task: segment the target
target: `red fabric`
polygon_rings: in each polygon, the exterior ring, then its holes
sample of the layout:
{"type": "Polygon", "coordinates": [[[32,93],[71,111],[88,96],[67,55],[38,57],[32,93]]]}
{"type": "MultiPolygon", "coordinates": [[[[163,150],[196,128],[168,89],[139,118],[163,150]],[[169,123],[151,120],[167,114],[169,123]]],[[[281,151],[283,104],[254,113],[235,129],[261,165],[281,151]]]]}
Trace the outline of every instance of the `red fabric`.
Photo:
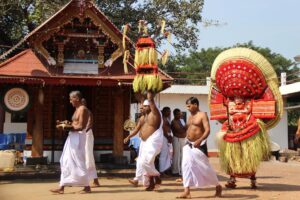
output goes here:
{"type": "Polygon", "coordinates": [[[254,135],[260,131],[260,128],[256,120],[252,115],[249,120],[242,126],[244,127],[240,127],[240,130],[230,131],[232,125],[230,124],[228,124],[228,120],[222,124],[222,131],[226,131],[226,134],[225,134],[223,139],[228,142],[239,142],[248,138],[254,135]]]}
{"type": "Polygon", "coordinates": [[[151,37],[143,37],[139,38],[136,44],[136,47],[140,49],[141,48],[150,47],[155,48],[155,43],[151,37]]]}
{"type": "Polygon", "coordinates": [[[236,60],[231,60],[223,63],[218,69],[216,73],[216,82],[217,86],[222,94],[227,97],[232,98],[236,96],[247,98],[259,98],[264,92],[267,87],[266,82],[262,73],[252,62],[245,60],[238,59],[236,60]]]}

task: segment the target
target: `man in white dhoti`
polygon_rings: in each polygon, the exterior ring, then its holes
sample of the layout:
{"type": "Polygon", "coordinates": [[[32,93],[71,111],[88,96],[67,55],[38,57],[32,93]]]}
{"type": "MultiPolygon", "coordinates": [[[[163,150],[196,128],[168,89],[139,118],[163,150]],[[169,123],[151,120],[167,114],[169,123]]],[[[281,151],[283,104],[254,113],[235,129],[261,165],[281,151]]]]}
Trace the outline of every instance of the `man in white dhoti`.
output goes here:
{"type": "MultiPolygon", "coordinates": [[[[144,123],[145,111],[144,113],[143,106],[145,105],[149,105],[148,101],[142,103],[140,107],[140,111],[141,115],[138,121],[136,126],[132,132],[124,139],[124,144],[128,143],[129,139],[133,137],[139,133],[143,123],[144,123]]],[[[128,179],[129,183],[130,183],[134,186],[137,187],[140,181],[141,183],[143,174],[141,170],[140,164],[137,158],[136,163],[136,174],[134,178],[132,179],[128,179]]],[[[139,147],[139,152],[138,156],[140,156],[142,149],[141,144],[139,147]]]]}
{"type": "Polygon", "coordinates": [[[163,143],[161,151],[159,157],[159,170],[161,174],[162,174],[171,167],[173,150],[172,141],[172,134],[171,130],[170,119],[171,111],[169,107],[165,107],[162,109],[163,125],[163,132],[164,136],[163,139],[163,143]]]}
{"type": "Polygon", "coordinates": [[[206,140],[209,135],[210,131],[210,127],[207,115],[206,113],[199,110],[199,102],[197,98],[191,96],[186,102],[187,109],[190,111],[191,115],[188,120],[187,125],[187,143],[183,149],[182,172],[183,179],[184,193],[177,198],[191,198],[190,187],[206,187],[211,185],[216,186],[216,191],[215,196],[220,198],[222,191],[222,187],[219,183],[217,176],[214,170],[209,163],[207,156],[207,149],[206,140]]]}
{"type": "Polygon", "coordinates": [[[154,162],[156,157],[160,152],[162,147],[163,138],[162,123],[162,117],[160,112],[154,102],[154,96],[156,95],[149,91],[147,93],[147,99],[144,103],[143,109],[145,113],[144,121],[141,127],[140,132],[141,142],[140,147],[139,156],[137,160],[137,165],[139,165],[140,173],[136,175],[140,175],[139,179],[142,179],[145,186],[148,186],[145,191],[153,191],[155,188],[155,186],[161,184],[160,173],[156,170],[154,162]]]}
{"type": "MultiPolygon", "coordinates": [[[[95,161],[94,156],[94,137],[92,128],[93,126],[93,115],[89,109],[88,110],[89,115],[88,122],[86,128],[86,145],[85,149],[86,155],[86,164],[88,172],[89,178],[89,180],[93,180],[93,186],[96,187],[100,187],[100,184],[98,179],[95,161]]],[[[83,97],[81,101],[84,106],[88,106],[87,105],[86,101],[83,97]]]]}
{"type": "Polygon", "coordinates": [[[54,193],[63,194],[65,186],[82,186],[85,188],[79,193],[90,193],[91,191],[89,183],[88,171],[86,165],[86,157],[85,153],[86,143],[86,129],[88,121],[89,115],[87,108],[81,103],[82,96],[79,91],[74,91],[70,93],[70,102],[76,109],[73,115],[72,120],[72,129],[69,133],[69,135],[65,143],[62,155],[60,160],[61,170],[61,175],[59,187],[60,188],[49,190],[54,193]]]}
{"type": "Polygon", "coordinates": [[[182,174],[182,170],[181,166],[182,162],[182,154],[183,148],[186,142],[186,128],[184,120],[181,118],[182,116],[181,110],[177,108],[173,110],[173,112],[174,118],[171,123],[171,127],[173,135],[173,152],[174,152],[172,164],[172,174],[181,176],[182,174]]]}

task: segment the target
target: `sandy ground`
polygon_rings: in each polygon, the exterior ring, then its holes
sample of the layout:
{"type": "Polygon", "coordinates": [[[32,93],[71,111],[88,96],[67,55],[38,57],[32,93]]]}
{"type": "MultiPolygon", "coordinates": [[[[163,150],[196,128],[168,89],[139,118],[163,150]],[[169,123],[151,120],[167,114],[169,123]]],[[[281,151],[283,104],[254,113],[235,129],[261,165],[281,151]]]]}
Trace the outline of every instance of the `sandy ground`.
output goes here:
{"type": "MultiPolygon", "coordinates": [[[[58,180],[38,180],[40,179],[28,180],[0,181],[0,200],[67,200],[71,199],[90,200],[120,200],[118,199],[125,200],[166,200],[173,199],[181,193],[183,188],[180,183],[175,182],[175,178],[167,178],[163,179],[163,183],[157,191],[149,192],[144,191],[143,187],[135,188],[129,185],[127,179],[124,178],[100,177],[101,188],[92,188],[92,193],[88,194],[77,194],[82,188],[71,187],[65,188],[65,195],[50,194],[49,189],[58,187],[58,180]]],[[[246,179],[238,179],[238,187],[235,189],[223,189],[223,195],[222,199],[261,199],[265,200],[270,199],[283,199],[287,200],[300,199],[300,162],[292,161],[294,162],[283,163],[276,161],[272,161],[268,162],[263,162],[261,165],[257,175],[258,179],[258,190],[252,190],[249,188],[250,182],[246,179]]],[[[214,187],[203,189],[193,189],[191,194],[193,199],[214,199],[214,187]]],[[[217,171],[219,179],[222,185],[226,183],[227,177],[224,173],[220,171],[217,158],[210,158],[211,163],[217,171]]]]}

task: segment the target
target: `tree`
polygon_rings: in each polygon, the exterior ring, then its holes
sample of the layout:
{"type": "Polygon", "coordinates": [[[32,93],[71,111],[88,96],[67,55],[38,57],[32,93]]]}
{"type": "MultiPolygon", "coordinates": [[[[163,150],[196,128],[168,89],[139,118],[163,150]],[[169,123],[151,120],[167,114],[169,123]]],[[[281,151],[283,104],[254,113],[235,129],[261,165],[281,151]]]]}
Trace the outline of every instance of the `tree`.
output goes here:
{"type": "MultiPolygon", "coordinates": [[[[146,1],[132,0],[94,0],[94,1],[101,11],[120,29],[124,25],[129,23],[132,27],[132,32],[137,33],[138,20],[145,20],[149,23],[148,28],[150,34],[154,36],[158,41],[158,45],[162,37],[158,33],[160,20],[165,19],[166,21],[166,31],[170,31],[176,38],[175,46],[179,50],[185,48],[192,48],[196,49],[197,45],[198,35],[199,30],[198,26],[202,19],[201,16],[204,0],[184,0],[180,1],[176,0],[151,0],[146,1]]],[[[12,46],[22,39],[25,35],[51,16],[60,8],[70,0],[2,0],[0,3],[0,33],[1,37],[0,42],[0,53],[4,51],[4,46],[12,46]]],[[[130,36],[136,36],[136,33],[130,36]]]]}
{"type": "Polygon", "coordinates": [[[38,1],[30,0],[2,0],[0,3],[0,53],[2,53],[22,39],[25,35],[31,31],[36,27],[42,22],[44,21],[57,11],[61,6],[67,2],[67,0],[36,0],[38,1]]]}
{"type": "MultiPolygon", "coordinates": [[[[185,55],[181,55],[181,54],[171,57],[169,61],[166,66],[161,67],[168,72],[189,72],[192,74],[185,75],[185,78],[193,80],[198,79],[202,79],[210,74],[211,68],[216,57],[223,51],[227,49],[232,48],[231,47],[223,48],[216,47],[214,48],[202,49],[199,51],[191,51],[185,55]]],[[[292,74],[299,70],[295,64],[290,60],[277,53],[272,52],[269,48],[255,46],[252,41],[247,43],[237,44],[232,47],[244,47],[252,49],[258,52],[264,56],[271,64],[274,68],[276,72],[278,77],[280,77],[281,72],[287,72],[288,74],[292,74]]],[[[293,75],[289,78],[297,77],[297,75],[293,75]]],[[[182,74],[179,78],[183,78],[182,74]]]]}

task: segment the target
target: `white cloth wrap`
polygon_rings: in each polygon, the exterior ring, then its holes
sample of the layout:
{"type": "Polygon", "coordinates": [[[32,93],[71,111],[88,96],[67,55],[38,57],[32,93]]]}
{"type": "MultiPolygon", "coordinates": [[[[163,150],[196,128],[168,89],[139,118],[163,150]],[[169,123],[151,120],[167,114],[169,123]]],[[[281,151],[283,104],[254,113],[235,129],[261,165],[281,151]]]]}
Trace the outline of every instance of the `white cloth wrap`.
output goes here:
{"type": "Polygon", "coordinates": [[[173,145],[169,143],[166,137],[163,137],[163,142],[162,147],[159,158],[159,171],[162,172],[166,171],[167,170],[171,167],[172,159],[173,149],[173,145]]]}
{"type": "MultiPolygon", "coordinates": [[[[183,148],[182,172],[183,180],[183,186],[186,187],[192,187],[190,186],[199,187],[216,186],[219,184],[218,179],[216,173],[210,164],[208,158],[202,151],[197,148],[192,147],[192,149],[189,145],[185,145],[183,148]]],[[[205,141],[201,143],[202,146],[205,142],[205,141]]],[[[193,142],[189,142],[192,143],[193,145],[193,142]]]]}
{"type": "Polygon", "coordinates": [[[181,169],[182,164],[182,160],[183,148],[186,143],[186,139],[184,138],[179,138],[175,136],[174,136],[172,141],[174,154],[173,153],[172,168],[172,172],[173,174],[177,174],[182,175],[182,167],[181,169]]]}
{"type": "Polygon", "coordinates": [[[89,129],[86,133],[86,145],[85,149],[86,155],[86,164],[89,176],[89,180],[92,180],[98,178],[97,175],[96,167],[95,163],[94,154],[94,138],[92,129],[89,129]]]}
{"type": "Polygon", "coordinates": [[[85,152],[86,140],[86,135],[85,131],[70,131],[67,139],[65,143],[64,147],[60,160],[61,173],[60,186],[88,186],[89,184],[88,173],[86,166],[85,152]]]}

